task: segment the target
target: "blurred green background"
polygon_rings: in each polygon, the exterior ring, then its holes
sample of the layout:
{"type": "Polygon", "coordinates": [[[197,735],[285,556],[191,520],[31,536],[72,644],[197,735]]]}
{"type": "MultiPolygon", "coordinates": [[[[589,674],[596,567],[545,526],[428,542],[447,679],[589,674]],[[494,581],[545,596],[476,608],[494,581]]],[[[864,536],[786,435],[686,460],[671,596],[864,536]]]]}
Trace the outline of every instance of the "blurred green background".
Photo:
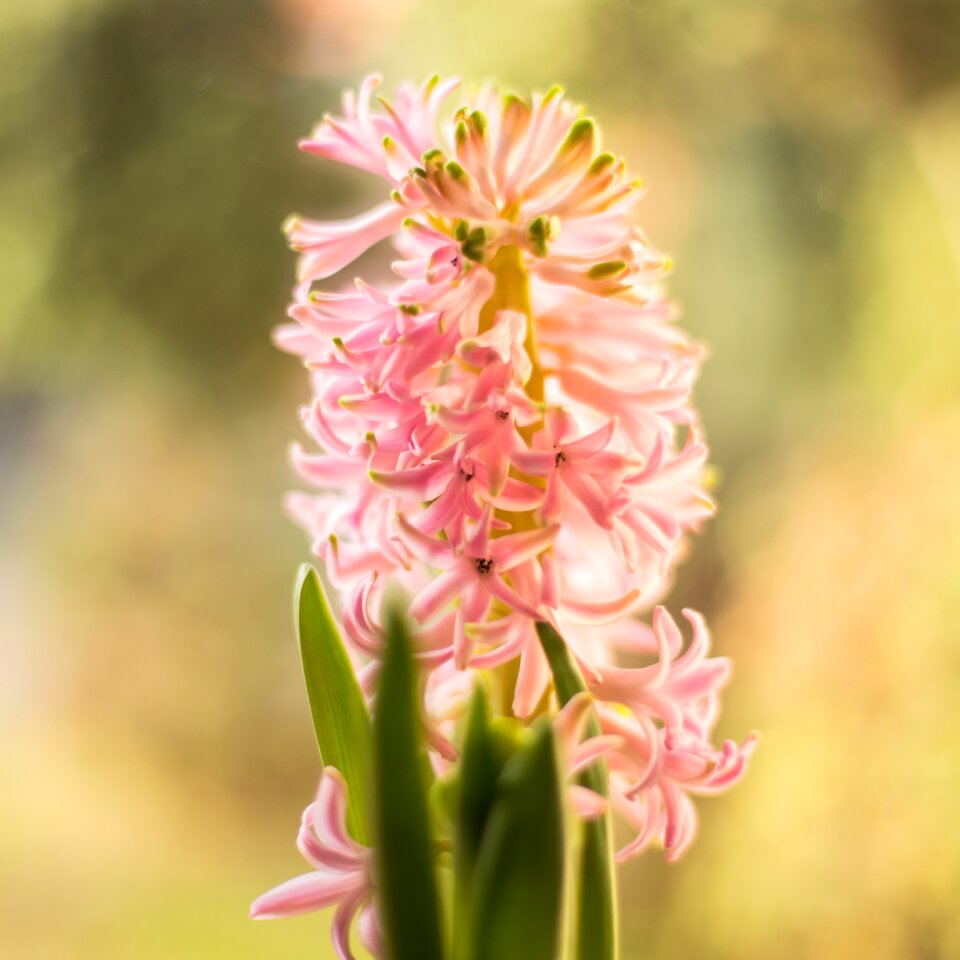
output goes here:
{"type": "Polygon", "coordinates": [[[713,623],[717,650],[737,659],[720,732],[738,737],[755,726],[764,737],[748,780],[728,797],[702,803],[702,839],[676,867],[651,853],[622,871],[626,959],[960,958],[960,106],[960,4],[947,0],[485,0],[33,0],[0,10],[0,956],[13,960],[328,957],[324,917],[252,925],[245,916],[250,898],[301,869],[294,831],[319,773],[288,613],[292,577],[308,546],[281,513],[280,494],[294,482],[284,455],[307,387],[300,369],[268,344],[293,278],[278,226],[290,210],[337,217],[375,195],[372,180],[298,154],[294,142],[368,70],[420,79],[438,70],[526,89],[561,82],[602,120],[608,147],[625,154],[648,182],[647,231],[677,262],[672,288],[690,328],[713,349],[698,393],[722,480],[720,512],[681,573],[671,604],[699,606],[713,623]]]}

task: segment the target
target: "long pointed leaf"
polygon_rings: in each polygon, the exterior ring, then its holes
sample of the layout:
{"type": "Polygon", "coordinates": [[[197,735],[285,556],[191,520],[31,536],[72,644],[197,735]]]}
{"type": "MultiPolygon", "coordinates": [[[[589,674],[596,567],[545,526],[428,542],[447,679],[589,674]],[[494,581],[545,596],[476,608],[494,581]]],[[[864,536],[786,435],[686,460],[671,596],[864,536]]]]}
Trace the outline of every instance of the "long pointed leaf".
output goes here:
{"type": "Polygon", "coordinates": [[[469,957],[473,960],[556,960],[561,928],[564,844],[559,778],[552,728],[545,722],[507,763],[498,783],[498,794],[490,814],[476,866],[473,899],[473,918],[469,957]]]}
{"type": "Polygon", "coordinates": [[[387,649],[381,673],[374,723],[374,822],[376,829],[375,852],[381,917],[388,960],[443,960],[443,947],[426,788],[423,773],[414,670],[406,624],[397,611],[387,611],[387,649]]]}
{"type": "MultiPolygon", "coordinates": [[[[610,819],[608,814],[584,824],[577,885],[574,960],[616,960],[618,953],[617,908],[610,819]]],[[[551,625],[541,622],[536,625],[538,634],[552,671],[558,698],[563,705],[586,687],[581,674],[564,640],[551,625]]],[[[604,762],[595,762],[582,773],[579,783],[604,796],[608,796],[607,771],[604,762]]],[[[590,735],[600,734],[600,729],[595,717],[590,717],[588,729],[590,735]]]]}
{"type": "Polygon", "coordinates": [[[348,786],[348,809],[347,820],[349,831],[359,843],[369,844],[370,839],[365,807],[369,793],[369,756],[371,737],[371,723],[364,699],[316,570],[307,563],[300,568],[295,591],[296,620],[305,680],[318,744],[323,764],[335,767],[342,775],[348,786]]]}
{"type": "Polygon", "coordinates": [[[502,768],[502,752],[498,750],[489,725],[489,713],[485,694],[481,686],[476,686],[466,725],[460,763],[459,792],[456,816],[454,858],[454,923],[453,954],[454,960],[463,960],[469,956],[472,933],[471,895],[473,890],[475,869],[486,824],[496,796],[497,780],[502,768]]]}

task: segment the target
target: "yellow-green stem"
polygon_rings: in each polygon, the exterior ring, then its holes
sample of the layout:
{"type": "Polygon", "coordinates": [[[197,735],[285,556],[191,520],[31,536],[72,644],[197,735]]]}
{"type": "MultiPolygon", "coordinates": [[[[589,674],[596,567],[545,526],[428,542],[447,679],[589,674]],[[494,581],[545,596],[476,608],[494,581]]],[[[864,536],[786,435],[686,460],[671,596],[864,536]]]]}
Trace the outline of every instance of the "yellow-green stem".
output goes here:
{"type": "MultiPolygon", "coordinates": [[[[532,373],[524,389],[533,402],[540,404],[544,403],[544,379],[537,353],[535,324],[531,304],[528,274],[524,267],[520,248],[515,245],[505,245],[500,248],[487,266],[495,279],[495,288],[492,296],[482,308],[479,320],[479,332],[484,333],[493,326],[496,314],[500,310],[513,310],[523,314],[527,321],[526,337],[524,346],[532,364],[532,373]]],[[[534,425],[528,429],[534,434],[539,426],[534,425]]]]}
{"type": "MultiPolygon", "coordinates": [[[[530,296],[529,279],[523,264],[521,249],[515,245],[506,245],[499,249],[487,266],[496,280],[492,297],[484,305],[479,316],[479,333],[485,333],[492,327],[499,310],[512,310],[522,313],[527,321],[524,347],[531,361],[532,373],[524,388],[527,394],[537,405],[544,402],[544,378],[537,354],[535,324],[530,296]]],[[[511,714],[514,691],[518,676],[519,662],[511,662],[496,669],[501,709],[506,716],[511,714]]],[[[534,511],[511,512],[496,510],[497,517],[509,523],[511,532],[536,528],[537,520],[534,511]]],[[[543,478],[526,476],[511,466],[511,476],[537,486],[543,486],[543,478]]],[[[518,430],[528,443],[542,425],[542,420],[518,430]]]]}

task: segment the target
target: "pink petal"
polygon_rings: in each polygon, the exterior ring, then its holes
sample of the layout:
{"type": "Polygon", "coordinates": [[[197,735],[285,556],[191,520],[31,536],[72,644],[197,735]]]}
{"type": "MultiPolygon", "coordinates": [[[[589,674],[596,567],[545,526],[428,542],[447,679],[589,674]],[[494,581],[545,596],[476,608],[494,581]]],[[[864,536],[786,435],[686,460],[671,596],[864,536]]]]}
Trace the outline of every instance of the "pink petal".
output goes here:
{"type": "Polygon", "coordinates": [[[438,478],[442,479],[442,474],[450,470],[449,464],[440,461],[403,470],[369,470],[369,476],[372,482],[389,490],[406,494],[415,494],[420,500],[432,500],[437,494],[432,492],[438,478]]]}
{"type": "Polygon", "coordinates": [[[491,506],[486,505],[467,544],[467,549],[471,557],[485,560],[488,556],[489,537],[492,515],[491,506]]]}
{"type": "Polygon", "coordinates": [[[547,476],[554,468],[557,455],[555,450],[518,449],[512,453],[511,460],[516,467],[524,473],[534,476],[547,476]]]}
{"type": "Polygon", "coordinates": [[[458,670],[463,670],[467,668],[473,651],[474,639],[466,629],[467,625],[478,621],[486,615],[489,605],[489,598],[484,590],[480,589],[478,582],[474,581],[464,589],[456,614],[454,636],[454,662],[458,670]]]}
{"type": "Polygon", "coordinates": [[[362,908],[359,914],[357,928],[361,941],[368,951],[376,957],[382,956],[383,950],[382,935],[373,902],[371,901],[362,908]]]}
{"type": "Polygon", "coordinates": [[[505,452],[501,446],[495,443],[491,443],[486,447],[488,480],[491,496],[496,497],[503,491],[507,478],[510,465],[505,452]]]}
{"type": "Polygon", "coordinates": [[[427,536],[411,524],[402,513],[398,513],[396,520],[397,527],[401,542],[416,556],[429,565],[438,566],[447,566],[452,558],[452,549],[449,542],[427,536]]]}
{"type": "Polygon", "coordinates": [[[543,492],[539,488],[527,483],[508,477],[500,494],[491,497],[491,501],[496,508],[511,512],[528,511],[535,509],[543,499],[543,492]]]}
{"type": "Polygon", "coordinates": [[[272,919],[311,912],[337,903],[347,896],[363,888],[365,881],[361,873],[334,873],[315,871],[291,879],[260,896],[251,905],[250,914],[253,919],[272,919]]]}
{"type": "Polygon", "coordinates": [[[347,898],[341,903],[336,911],[331,927],[331,938],[334,950],[340,960],[357,960],[350,948],[350,929],[353,920],[361,904],[367,895],[367,890],[362,890],[351,897],[347,898]]]}
{"type": "Polygon", "coordinates": [[[443,573],[420,591],[410,605],[408,612],[411,617],[421,623],[430,619],[452,602],[470,580],[465,567],[459,564],[452,569],[443,573]]]}
{"type": "Polygon", "coordinates": [[[468,624],[464,629],[474,641],[489,645],[495,645],[493,649],[485,653],[473,655],[469,666],[476,670],[493,668],[514,659],[520,652],[528,641],[529,629],[529,621],[518,616],[510,615],[494,620],[468,624]]]}
{"type": "Polygon", "coordinates": [[[533,619],[540,619],[540,614],[536,606],[530,603],[510,588],[496,573],[491,573],[482,581],[487,591],[502,602],[513,611],[523,614],[533,619]]]}
{"type": "Polygon", "coordinates": [[[321,843],[342,853],[359,857],[361,849],[359,845],[349,834],[346,828],[347,806],[347,785],[339,771],[335,767],[325,766],[320,781],[312,824],[321,843]]]}
{"type": "Polygon", "coordinates": [[[407,214],[403,208],[390,200],[353,219],[335,222],[322,222],[293,217],[287,224],[287,234],[290,245],[301,252],[300,281],[324,279],[344,268],[375,244],[396,232],[407,214]]]}
{"type": "Polygon", "coordinates": [[[609,806],[606,799],[595,792],[578,784],[573,784],[567,787],[567,793],[572,808],[576,816],[585,821],[593,820],[603,816],[609,806]]]}
{"type": "Polygon", "coordinates": [[[505,536],[494,540],[490,546],[490,553],[494,560],[495,570],[502,572],[506,572],[526,561],[538,556],[552,545],[560,530],[560,524],[552,524],[546,527],[505,536]]]}
{"type": "Polygon", "coordinates": [[[588,474],[573,468],[568,468],[565,464],[559,471],[559,475],[572,494],[581,502],[596,524],[605,529],[611,529],[613,525],[613,516],[609,500],[596,480],[588,474]]]}
{"type": "Polygon", "coordinates": [[[553,724],[556,736],[567,752],[572,751],[581,737],[584,724],[592,706],[592,698],[586,691],[581,691],[572,697],[559,711],[554,719],[553,724]]]}
{"type": "Polygon", "coordinates": [[[564,615],[574,622],[578,623],[599,625],[613,622],[629,613],[640,598],[640,590],[635,588],[622,596],[608,601],[588,602],[567,597],[563,597],[560,602],[560,608],[564,615]]]}
{"type": "Polygon", "coordinates": [[[513,712],[517,716],[523,718],[531,715],[542,698],[547,688],[550,678],[549,666],[536,636],[527,639],[522,651],[512,705],[513,712]]]}
{"type": "Polygon", "coordinates": [[[338,589],[350,589],[358,579],[375,573],[378,565],[383,564],[383,557],[381,553],[355,543],[341,543],[335,535],[331,535],[324,541],[319,541],[315,546],[316,551],[326,562],[327,574],[331,583],[338,589]]]}
{"type": "Polygon", "coordinates": [[[363,464],[329,454],[318,455],[306,453],[300,444],[293,444],[290,451],[293,464],[298,473],[305,479],[319,487],[332,488],[341,487],[360,478],[363,464]]]}
{"type": "Polygon", "coordinates": [[[625,741],[621,736],[611,734],[591,737],[575,748],[571,753],[570,762],[568,770],[568,775],[574,775],[600,758],[606,753],[623,748],[625,741]]]}
{"type": "Polygon", "coordinates": [[[563,446],[566,453],[578,457],[590,457],[598,453],[608,445],[612,439],[618,423],[617,418],[611,418],[602,427],[574,441],[566,441],[563,446]]]}

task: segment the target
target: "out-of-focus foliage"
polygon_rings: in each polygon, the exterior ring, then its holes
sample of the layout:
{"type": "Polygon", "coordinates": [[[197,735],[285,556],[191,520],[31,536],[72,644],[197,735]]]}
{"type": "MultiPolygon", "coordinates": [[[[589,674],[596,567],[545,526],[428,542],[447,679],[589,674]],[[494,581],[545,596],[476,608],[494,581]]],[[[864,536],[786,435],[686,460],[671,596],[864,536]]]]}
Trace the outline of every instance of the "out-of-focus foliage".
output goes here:
{"type": "Polygon", "coordinates": [[[279,512],[302,377],[267,344],[293,276],[278,228],[288,211],[334,215],[353,206],[360,182],[334,166],[299,157],[293,144],[360,74],[379,67],[390,81],[439,71],[526,87],[561,81],[597,114],[610,147],[627,155],[648,180],[647,231],[678,263],[672,286],[690,326],[712,346],[700,396],[719,471],[721,514],[695,548],[670,602],[698,606],[714,621],[717,649],[738,659],[723,730],[761,729],[764,738],[747,782],[731,796],[703,805],[703,836],[683,863],[668,868],[651,854],[622,873],[623,938],[646,958],[960,958],[960,835],[955,808],[960,789],[960,510],[960,5],[950,0],[502,0],[456,4],[417,0],[36,0],[0,9],[0,597],[0,955],[24,959],[324,957],[323,919],[251,925],[248,900],[301,867],[292,841],[319,772],[289,613],[290,580],[308,549],[279,512]]]}
{"type": "Polygon", "coordinates": [[[415,666],[408,625],[401,611],[389,609],[384,626],[386,647],[378,680],[373,723],[373,781],[372,818],[375,841],[375,867],[379,896],[379,918],[392,960],[444,960],[441,908],[434,865],[434,837],[431,830],[426,772],[428,764],[420,736],[422,728],[415,666]]]}

